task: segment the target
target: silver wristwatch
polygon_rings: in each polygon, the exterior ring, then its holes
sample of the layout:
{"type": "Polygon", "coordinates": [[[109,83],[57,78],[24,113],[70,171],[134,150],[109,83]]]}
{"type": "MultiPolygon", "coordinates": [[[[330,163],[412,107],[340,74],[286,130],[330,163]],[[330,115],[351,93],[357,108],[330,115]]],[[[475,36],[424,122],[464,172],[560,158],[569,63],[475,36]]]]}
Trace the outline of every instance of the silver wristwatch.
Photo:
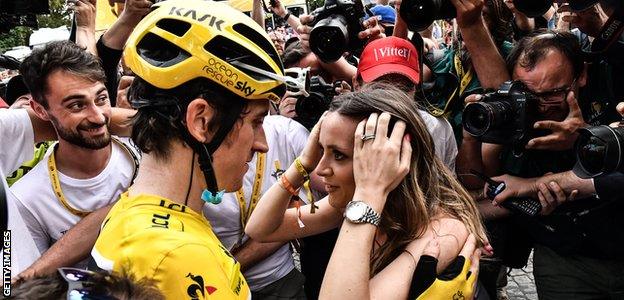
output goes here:
{"type": "Polygon", "coordinates": [[[355,224],[364,223],[369,223],[378,226],[381,218],[380,214],[374,211],[369,205],[364,202],[360,201],[350,201],[346,207],[345,214],[345,218],[352,223],[357,223],[355,224]]]}

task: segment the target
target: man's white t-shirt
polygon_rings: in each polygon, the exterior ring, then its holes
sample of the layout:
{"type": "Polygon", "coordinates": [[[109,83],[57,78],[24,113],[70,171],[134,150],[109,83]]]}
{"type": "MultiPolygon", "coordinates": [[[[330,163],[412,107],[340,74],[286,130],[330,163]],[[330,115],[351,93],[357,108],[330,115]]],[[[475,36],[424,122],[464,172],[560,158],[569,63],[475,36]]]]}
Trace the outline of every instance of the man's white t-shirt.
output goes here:
{"type": "MultiPolygon", "coordinates": [[[[306,145],[309,133],[304,127],[295,121],[281,116],[267,116],[264,120],[263,126],[269,148],[265,161],[265,166],[263,176],[261,195],[265,192],[276,182],[279,177],[301,153],[306,145]]],[[[204,204],[203,214],[210,222],[215,233],[226,248],[230,249],[239,241],[240,235],[244,231],[240,223],[240,207],[235,193],[227,193],[220,204],[216,205],[210,204],[204,204]]],[[[252,291],[257,291],[287,275],[295,267],[288,243],[262,261],[245,271],[244,275],[252,291]]],[[[249,208],[256,170],[257,152],[249,164],[249,169],[244,177],[243,188],[247,207],[249,208]]],[[[300,197],[306,202],[307,198],[305,190],[301,188],[300,197]]],[[[241,241],[245,241],[249,238],[245,235],[241,241]]]]}
{"type": "Polygon", "coordinates": [[[455,174],[455,163],[458,152],[457,146],[452,128],[449,122],[444,118],[435,117],[423,110],[418,109],[418,112],[423,119],[432,138],[435,146],[435,153],[450,170],[455,174]]]}
{"type": "MultiPolygon", "coordinates": [[[[41,162],[13,185],[11,189],[17,200],[17,206],[32,236],[39,251],[43,253],[65,233],[82,219],[68,210],[55,195],[48,170],[48,159],[56,147],[52,146],[46,153],[41,162]]],[[[116,142],[111,142],[112,150],[109,162],[102,172],[93,178],[85,179],[74,179],[58,171],[61,189],[70,207],[83,212],[91,212],[117,201],[121,193],[127,190],[132,180],[136,167],[132,156],[116,142]]],[[[87,266],[87,260],[75,265],[82,268],[87,266]]]]}
{"type": "Polygon", "coordinates": [[[8,228],[11,232],[11,277],[15,277],[22,271],[31,265],[40,255],[40,254],[18,210],[15,197],[9,189],[5,179],[7,174],[11,174],[15,170],[24,162],[31,159],[34,154],[34,134],[32,124],[26,110],[22,109],[0,109],[0,171],[1,183],[3,186],[7,197],[8,215],[8,228]]]}

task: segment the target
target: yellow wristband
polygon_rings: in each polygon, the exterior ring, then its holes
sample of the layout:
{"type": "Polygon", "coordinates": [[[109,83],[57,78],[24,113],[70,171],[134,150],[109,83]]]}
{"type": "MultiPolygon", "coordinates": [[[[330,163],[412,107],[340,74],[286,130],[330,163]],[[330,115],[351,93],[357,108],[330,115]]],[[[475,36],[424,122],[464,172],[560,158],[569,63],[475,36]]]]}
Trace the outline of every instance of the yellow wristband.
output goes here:
{"type": "Polygon", "coordinates": [[[306,181],[310,180],[310,178],[309,174],[304,167],[301,162],[299,157],[297,157],[294,162],[295,164],[295,166],[300,175],[303,177],[304,181],[306,181]]]}

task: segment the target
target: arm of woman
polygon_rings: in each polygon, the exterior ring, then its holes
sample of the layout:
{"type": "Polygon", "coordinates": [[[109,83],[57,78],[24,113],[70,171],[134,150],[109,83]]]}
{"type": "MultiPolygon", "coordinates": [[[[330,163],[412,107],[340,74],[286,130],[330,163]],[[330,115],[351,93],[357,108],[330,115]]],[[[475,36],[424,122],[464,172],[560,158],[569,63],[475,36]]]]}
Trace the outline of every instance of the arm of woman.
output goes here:
{"type": "MultiPolygon", "coordinates": [[[[253,212],[245,228],[246,234],[256,241],[265,242],[287,241],[321,233],[337,227],[342,220],[342,213],[329,204],[327,197],[314,203],[318,206],[314,214],[310,213],[310,204],[300,207],[300,220],[306,226],[302,227],[299,224],[297,208],[288,208],[290,200],[291,194],[288,192],[276,182],[261,198],[253,212]]],[[[289,178],[300,177],[295,169],[292,173],[293,165],[282,176],[289,178]]],[[[303,179],[299,179],[298,183],[291,181],[294,186],[301,186],[303,179]]]]}
{"type": "MultiPolygon", "coordinates": [[[[263,242],[276,241],[286,241],[323,232],[338,226],[342,220],[342,213],[330,205],[327,198],[317,202],[318,209],[312,214],[310,205],[306,205],[298,209],[294,208],[288,209],[291,197],[291,193],[278,182],[273,185],[261,198],[253,212],[246,226],[245,231],[252,239],[263,242]],[[300,227],[300,221],[306,225],[300,227]]],[[[318,139],[323,116],[320,121],[315,126],[308,137],[308,141],[299,159],[300,164],[309,174],[317,165],[321,156],[318,139]]],[[[297,169],[295,161],[283,174],[294,190],[300,188],[304,181],[304,177],[297,169]]]]}
{"type": "MultiPolygon", "coordinates": [[[[424,235],[424,239],[437,239],[440,246],[440,252],[438,257],[437,274],[441,273],[458,255],[462,249],[468,237],[469,233],[465,225],[460,221],[456,219],[448,217],[443,217],[441,218],[436,218],[431,221],[424,235]]],[[[408,250],[413,250],[409,248],[412,245],[408,246],[408,250]]]]}
{"type": "Polygon", "coordinates": [[[436,270],[439,275],[458,256],[468,237],[468,232],[463,223],[455,219],[447,218],[433,220],[429,225],[424,235],[408,244],[405,251],[400,254],[396,259],[370,280],[370,293],[371,298],[382,299],[406,299],[413,280],[425,280],[419,278],[413,279],[414,272],[421,255],[426,254],[438,259],[436,270]]]}

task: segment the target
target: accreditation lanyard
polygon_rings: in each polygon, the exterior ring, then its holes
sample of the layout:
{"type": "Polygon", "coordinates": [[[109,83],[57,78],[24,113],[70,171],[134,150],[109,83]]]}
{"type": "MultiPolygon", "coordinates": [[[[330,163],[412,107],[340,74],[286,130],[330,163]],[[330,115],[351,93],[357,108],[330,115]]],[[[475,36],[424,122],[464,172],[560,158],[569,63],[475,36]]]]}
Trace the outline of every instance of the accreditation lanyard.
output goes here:
{"type": "Polygon", "coordinates": [[[247,207],[245,196],[242,188],[236,192],[237,197],[240,209],[241,233],[239,243],[242,238],[245,226],[250,217],[252,212],[255,208],[260,198],[261,194],[264,173],[265,167],[266,153],[258,153],[257,157],[256,166],[256,170],[249,207],[247,207]]]}
{"type": "Polygon", "coordinates": [[[473,78],[473,72],[472,65],[470,65],[466,73],[464,70],[460,57],[460,50],[457,50],[453,58],[455,68],[458,78],[461,78],[461,80],[458,88],[456,88],[446,102],[443,109],[438,108],[430,104],[428,110],[433,116],[437,117],[441,117],[448,113],[449,108],[455,97],[459,98],[464,92],[473,78]]]}
{"type": "MultiPolygon", "coordinates": [[[[62,190],[59,177],[58,170],[56,166],[55,153],[58,143],[54,145],[52,152],[48,158],[48,169],[51,182],[54,192],[60,203],[71,213],[81,218],[83,218],[92,212],[81,211],[70,206],[62,190]]],[[[112,137],[112,141],[120,145],[133,159],[135,164],[133,177],[135,178],[138,167],[138,158],[122,143],[116,139],[112,137]]]]}

